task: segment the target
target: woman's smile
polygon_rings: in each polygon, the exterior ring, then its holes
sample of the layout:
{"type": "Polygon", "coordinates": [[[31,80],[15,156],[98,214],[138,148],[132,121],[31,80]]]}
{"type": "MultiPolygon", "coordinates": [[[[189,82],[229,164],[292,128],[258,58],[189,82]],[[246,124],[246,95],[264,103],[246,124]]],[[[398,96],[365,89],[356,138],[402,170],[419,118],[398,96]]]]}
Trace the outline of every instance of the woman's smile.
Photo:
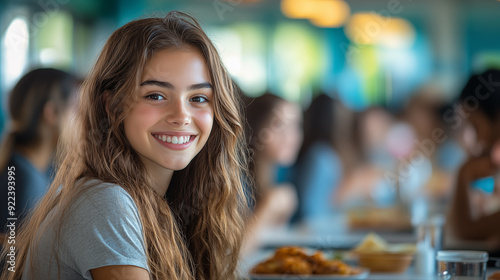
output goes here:
{"type": "Polygon", "coordinates": [[[153,133],[152,135],[156,138],[161,145],[167,148],[175,150],[182,150],[186,149],[191,146],[191,144],[195,141],[196,137],[196,135],[191,133],[153,133]]]}

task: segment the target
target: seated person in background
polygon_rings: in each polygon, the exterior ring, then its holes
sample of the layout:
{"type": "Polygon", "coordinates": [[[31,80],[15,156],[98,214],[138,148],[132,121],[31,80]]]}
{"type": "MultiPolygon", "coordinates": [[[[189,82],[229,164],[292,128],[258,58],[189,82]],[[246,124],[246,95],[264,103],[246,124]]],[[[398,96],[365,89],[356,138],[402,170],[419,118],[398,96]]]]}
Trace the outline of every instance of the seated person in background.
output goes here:
{"type": "Polygon", "coordinates": [[[298,192],[299,204],[298,221],[324,217],[333,211],[333,204],[331,199],[340,181],[342,174],[342,163],[336,151],[335,130],[335,100],[324,94],[319,94],[312,102],[304,115],[304,141],[297,160],[295,174],[295,182],[298,192]]]}
{"type": "Polygon", "coordinates": [[[297,202],[295,188],[287,183],[276,185],[277,166],[290,166],[295,162],[303,137],[301,128],[302,114],[299,106],[274,95],[268,93],[254,99],[250,99],[245,109],[247,121],[247,135],[252,155],[250,166],[254,184],[252,190],[255,201],[247,242],[245,250],[254,247],[259,233],[262,229],[285,226],[295,211],[297,202]]]}
{"type": "Polygon", "coordinates": [[[471,156],[461,167],[457,176],[457,182],[455,192],[452,198],[447,221],[448,238],[458,238],[458,244],[453,244],[449,239],[444,246],[464,248],[468,245],[459,241],[486,241],[486,249],[492,251],[500,249],[500,201],[498,179],[500,168],[500,70],[489,70],[479,75],[473,75],[469,80],[462,91],[459,99],[461,104],[455,107],[455,116],[448,118],[457,128],[464,121],[469,122],[474,129],[475,142],[473,140],[475,156],[471,156]],[[476,188],[478,179],[485,179],[482,183],[489,181],[489,186],[482,185],[476,188]]]}
{"type": "Polygon", "coordinates": [[[403,122],[409,125],[413,132],[414,136],[412,148],[409,154],[414,160],[412,168],[414,172],[418,172],[420,179],[420,185],[415,186],[415,190],[412,195],[412,200],[417,196],[425,197],[429,202],[436,201],[434,204],[443,204],[440,202],[449,200],[453,186],[453,181],[459,168],[464,161],[466,156],[464,151],[455,139],[456,131],[452,130],[447,123],[443,120],[442,109],[446,107],[442,92],[430,85],[424,85],[412,96],[402,112],[402,118],[403,122]]]}
{"type": "Polygon", "coordinates": [[[349,172],[345,172],[334,199],[335,205],[344,208],[372,205],[386,206],[393,203],[393,192],[383,174],[388,170],[393,171],[395,164],[395,160],[389,152],[387,146],[387,136],[395,123],[395,118],[392,113],[385,108],[379,107],[370,107],[357,114],[353,124],[354,130],[354,136],[351,142],[356,147],[357,153],[357,164],[349,172]]]}
{"type": "Polygon", "coordinates": [[[10,125],[1,143],[0,150],[0,185],[1,189],[0,196],[0,212],[1,230],[4,234],[8,217],[17,217],[17,225],[26,215],[46,192],[50,184],[51,163],[59,137],[62,120],[71,99],[75,94],[78,86],[77,79],[68,73],[54,69],[37,69],[28,73],[20,79],[11,92],[9,98],[10,125]],[[15,216],[9,215],[8,206],[8,201],[15,202],[15,216]]]}

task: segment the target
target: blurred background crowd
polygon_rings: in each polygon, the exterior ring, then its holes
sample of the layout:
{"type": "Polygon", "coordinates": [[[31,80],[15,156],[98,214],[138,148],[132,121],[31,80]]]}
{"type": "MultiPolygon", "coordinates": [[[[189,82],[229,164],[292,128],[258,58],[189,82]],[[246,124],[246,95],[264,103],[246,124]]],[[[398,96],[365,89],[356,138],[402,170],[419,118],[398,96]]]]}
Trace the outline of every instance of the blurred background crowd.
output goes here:
{"type": "MultiPolygon", "coordinates": [[[[131,20],[151,15],[160,16],[171,10],[186,11],[198,19],[217,47],[227,69],[241,90],[245,106],[249,144],[253,150],[251,167],[255,185],[249,189],[254,195],[255,230],[293,225],[312,224],[335,213],[344,213],[351,229],[408,230],[414,224],[437,216],[444,217],[457,238],[485,241],[488,249],[495,250],[500,243],[498,186],[478,187],[483,192],[459,191],[460,172],[479,165],[484,157],[493,163],[492,172],[463,178],[465,186],[476,179],[495,177],[499,161],[496,131],[500,131],[495,114],[500,111],[500,98],[477,99],[478,87],[492,94],[500,94],[500,75],[494,69],[500,69],[500,1],[494,0],[227,0],[108,0],[2,0],[0,4],[0,129],[4,142],[18,140],[1,158],[0,165],[3,169],[9,160],[36,159],[30,164],[42,175],[50,174],[50,158],[57,140],[56,133],[65,109],[71,107],[71,100],[109,35],[118,27],[131,20]],[[462,230],[483,217],[492,216],[487,225],[495,227],[493,236],[462,230]],[[35,68],[54,68],[70,73],[65,76],[58,72],[33,73],[22,83],[21,77],[35,68]],[[463,223],[452,212],[466,205],[470,219],[463,223]],[[31,129],[32,136],[8,138],[14,132],[21,135],[20,128],[31,129]]],[[[35,202],[41,191],[32,191],[37,194],[25,199],[35,202]]],[[[51,179],[49,175],[43,181],[32,179],[43,184],[51,179]]]]}

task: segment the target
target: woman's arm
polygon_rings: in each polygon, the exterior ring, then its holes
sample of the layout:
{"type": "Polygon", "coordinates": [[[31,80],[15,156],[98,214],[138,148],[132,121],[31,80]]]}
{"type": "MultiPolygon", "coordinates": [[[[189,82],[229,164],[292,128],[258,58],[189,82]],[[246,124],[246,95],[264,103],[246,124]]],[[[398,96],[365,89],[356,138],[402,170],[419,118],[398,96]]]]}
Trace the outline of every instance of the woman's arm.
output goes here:
{"type": "Polygon", "coordinates": [[[107,266],[94,269],[91,270],[92,278],[95,280],[150,280],[148,271],[142,268],[134,266],[124,265],[120,265],[118,266],[107,266]]]}

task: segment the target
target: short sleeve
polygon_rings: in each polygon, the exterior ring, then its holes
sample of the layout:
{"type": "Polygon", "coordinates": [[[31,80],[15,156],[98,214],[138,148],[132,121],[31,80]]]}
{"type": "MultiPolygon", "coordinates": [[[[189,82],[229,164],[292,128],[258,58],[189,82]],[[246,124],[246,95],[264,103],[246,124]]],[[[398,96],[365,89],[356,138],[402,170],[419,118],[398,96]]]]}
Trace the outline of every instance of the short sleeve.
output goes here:
{"type": "Polygon", "coordinates": [[[149,271],[142,232],[142,226],[137,208],[131,196],[120,186],[112,185],[100,185],[85,192],[75,203],[71,208],[61,232],[62,244],[62,249],[67,258],[67,265],[86,279],[92,279],[90,269],[113,265],[131,265],[140,267],[149,271]]]}

